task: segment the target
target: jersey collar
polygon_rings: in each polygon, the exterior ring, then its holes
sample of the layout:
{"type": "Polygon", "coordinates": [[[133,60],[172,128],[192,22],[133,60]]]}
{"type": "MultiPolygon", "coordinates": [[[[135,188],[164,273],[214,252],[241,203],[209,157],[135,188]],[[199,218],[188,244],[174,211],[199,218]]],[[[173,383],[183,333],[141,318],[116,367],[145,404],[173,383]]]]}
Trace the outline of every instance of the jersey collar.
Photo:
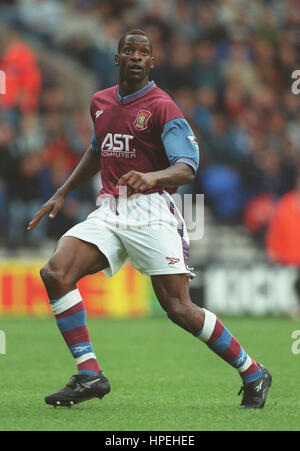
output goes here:
{"type": "Polygon", "coordinates": [[[117,86],[117,98],[120,104],[126,104],[138,99],[142,97],[152,90],[156,85],[154,81],[150,81],[146,86],[135,92],[122,98],[119,93],[119,86],[117,86]]]}

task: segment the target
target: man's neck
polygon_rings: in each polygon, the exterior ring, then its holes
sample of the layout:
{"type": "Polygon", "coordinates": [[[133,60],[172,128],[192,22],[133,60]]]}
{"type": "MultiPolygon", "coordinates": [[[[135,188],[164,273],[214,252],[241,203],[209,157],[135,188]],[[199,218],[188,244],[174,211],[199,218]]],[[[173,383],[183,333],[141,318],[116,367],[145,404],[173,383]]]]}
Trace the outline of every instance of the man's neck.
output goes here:
{"type": "Polygon", "coordinates": [[[119,94],[122,98],[134,93],[145,87],[149,82],[149,80],[147,79],[145,79],[138,83],[131,84],[126,81],[123,81],[119,80],[119,94]]]}

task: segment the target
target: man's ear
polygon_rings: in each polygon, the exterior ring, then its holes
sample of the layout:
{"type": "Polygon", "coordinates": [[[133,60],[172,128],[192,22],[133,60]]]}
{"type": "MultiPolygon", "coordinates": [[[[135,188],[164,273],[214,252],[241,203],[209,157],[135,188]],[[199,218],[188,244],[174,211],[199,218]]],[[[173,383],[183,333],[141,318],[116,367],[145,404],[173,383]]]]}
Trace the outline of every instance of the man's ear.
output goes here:
{"type": "Polygon", "coordinates": [[[118,54],[116,54],[114,60],[115,65],[118,66],[119,66],[120,60],[120,58],[118,54]]]}
{"type": "Polygon", "coordinates": [[[150,69],[153,69],[155,66],[155,62],[154,57],[151,57],[151,62],[150,69]]]}

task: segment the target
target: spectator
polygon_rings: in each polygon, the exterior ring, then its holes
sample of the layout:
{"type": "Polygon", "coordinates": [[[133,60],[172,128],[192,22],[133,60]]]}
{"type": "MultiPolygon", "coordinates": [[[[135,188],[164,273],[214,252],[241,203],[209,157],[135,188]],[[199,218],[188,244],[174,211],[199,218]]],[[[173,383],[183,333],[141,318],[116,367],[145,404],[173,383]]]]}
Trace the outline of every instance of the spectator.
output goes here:
{"type": "Polygon", "coordinates": [[[19,114],[30,114],[35,113],[38,109],[39,96],[41,91],[41,73],[34,52],[30,49],[28,45],[21,41],[16,31],[12,30],[8,30],[2,34],[1,39],[3,51],[0,61],[0,66],[6,75],[6,94],[0,97],[0,111],[4,117],[10,119],[16,124],[18,120],[19,114]]]}
{"type": "Polygon", "coordinates": [[[270,259],[275,262],[286,265],[294,265],[300,268],[300,236],[299,232],[300,216],[300,180],[299,178],[296,188],[283,196],[278,203],[276,207],[268,228],[266,244],[267,252],[270,259]]]}
{"type": "Polygon", "coordinates": [[[40,38],[48,42],[52,42],[52,38],[60,28],[61,26],[65,9],[58,0],[20,0],[18,5],[16,17],[17,24],[30,31],[40,38]]]}
{"type": "Polygon", "coordinates": [[[197,40],[194,45],[194,62],[192,70],[193,81],[193,85],[196,90],[202,86],[210,86],[216,89],[220,89],[222,80],[220,67],[217,63],[216,58],[216,49],[215,45],[211,42],[206,40],[197,40]]]}
{"type": "Polygon", "coordinates": [[[278,203],[269,224],[266,241],[266,248],[267,254],[271,262],[286,266],[292,266],[298,269],[298,276],[295,283],[295,287],[298,298],[298,305],[289,312],[290,316],[299,318],[300,314],[300,236],[299,232],[300,216],[300,178],[299,178],[295,189],[283,196],[278,203]]]}
{"type": "Polygon", "coordinates": [[[40,207],[42,203],[41,194],[42,188],[41,184],[43,179],[48,175],[48,169],[42,167],[41,155],[37,153],[30,153],[18,158],[11,155],[10,168],[10,174],[6,173],[5,179],[7,190],[7,249],[10,254],[15,252],[17,248],[27,243],[26,239],[29,239],[28,243],[31,247],[41,246],[47,235],[47,224],[44,220],[36,234],[31,235],[25,234],[26,224],[40,207]]]}

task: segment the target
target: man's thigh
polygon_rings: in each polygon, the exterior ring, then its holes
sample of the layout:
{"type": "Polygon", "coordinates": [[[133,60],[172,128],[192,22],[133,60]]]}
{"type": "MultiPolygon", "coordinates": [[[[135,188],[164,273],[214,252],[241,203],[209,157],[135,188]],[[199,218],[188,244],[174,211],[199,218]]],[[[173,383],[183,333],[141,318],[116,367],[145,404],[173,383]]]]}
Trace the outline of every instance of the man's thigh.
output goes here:
{"type": "Polygon", "coordinates": [[[58,271],[61,271],[71,279],[77,281],[88,274],[93,274],[103,270],[109,265],[108,261],[105,255],[93,244],[71,236],[67,236],[61,238],[58,242],[53,254],[49,261],[51,268],[58,271]]]}
{"type": "Polygon", "coordinates": [[[131,262],[134,267],[141,272],[149,276],[186,273],[184,274],[192,274],[187,265],[188,261],[189,245],[187,241],[183,240],[176,228],[172,226],[163,225],[158,227],[149,227],[138,229],[131,229],[118,231],[118,235],[120,236],[129,256],[131,262]]]}
{"type": "MultiPolygon", "coordinates": [[[[103,214],[100,207],[99,209],[89,215],[86,220],[76,225],[66,232],[61,239],[62,240],[66,238],[76,238],[81,242],[86,243],[87,247],[89,248],[98,250],[101,255],[106,257],[105,263],[107,263],[103,271],[106,276],[110,277],[116,273],[121,267],[127,258],[127,254],[121,239],[118,237],[110,223],[105,221],[105,210],[103,214]]],[[[92,252],[91,256],[92,260],[96,254],[98,253],[92,252]]]]}

